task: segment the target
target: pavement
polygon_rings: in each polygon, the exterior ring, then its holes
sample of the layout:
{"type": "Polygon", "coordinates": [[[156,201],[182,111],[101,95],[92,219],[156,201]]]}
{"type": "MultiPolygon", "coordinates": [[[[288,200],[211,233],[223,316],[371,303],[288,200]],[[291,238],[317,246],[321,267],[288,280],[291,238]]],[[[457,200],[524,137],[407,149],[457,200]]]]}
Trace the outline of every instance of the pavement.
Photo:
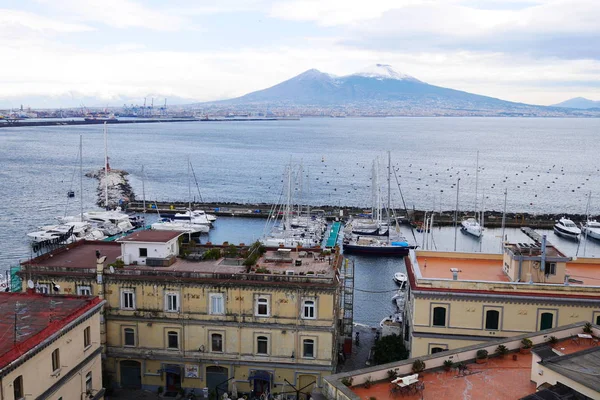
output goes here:
{"type": "Polygon", "coordinates": [[[356,345],[353,337],[351,356],[347,356],[345,362],[338,361],[337,373],[352,371],[370,366],[367,362],[371,354],[371,350],[375,341],[375,333],[377,329],[360,324],[355,324],[353,328],[353,336],[359,331],[359,345],[356,345]]]}

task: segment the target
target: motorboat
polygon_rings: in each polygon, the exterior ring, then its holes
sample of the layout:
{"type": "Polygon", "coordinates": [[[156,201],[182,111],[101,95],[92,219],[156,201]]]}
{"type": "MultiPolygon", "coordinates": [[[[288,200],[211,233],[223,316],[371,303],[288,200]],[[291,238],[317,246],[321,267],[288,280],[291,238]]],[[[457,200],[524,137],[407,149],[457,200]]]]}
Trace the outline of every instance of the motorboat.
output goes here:
{"type": "Polygon", "coordinates": [[[581,233],[581,231],[576,225],[573,221],[565,217],[563,217],[558,220],[554,226],[554,231],[557,235],[576,240],[579,240],[579,236],[581,233]]]}
{"type": "Polygon", "coordinates": [[[403,319],[402,313],[395,313],[385,318],[380,322],[379,326],[382,328],[387,325],[393,325],[398,324],[402,325],[403,319]]]}
{"type": "Polygon", "coordinates": [[[39,230],[34,232],[28,233],[27,236],[35,243],[57,239],[63,240],[66,244],[85,239],[88,240],[102,240],[106,237],[103,232],[92,224],[85,222],[70,222],[62,224],[43,226],[38,227],[39,230]]]}
{"type": "Polygon", "coordinates": [[[396,306],[397,310],[397,312],[401,312],[404,310],[406,301],[406,293],[403,289],[399,289],[396,294],[392,297],[392,303],[393,301],[396,306]]]}
{"type": "Polygon", "coordinates": [[[407,276],[405,273],[401,272],[397,272],[396,274],[395,272],[393,279],[396,283],[400,285],[401,288],[404,288],[407,282],[407,276]]]}
{"type": "Polygon", "coordinates": [[[475,218],[468,218],[462,221],[461,222],[461,230],[466,233],[479,238],[483,235],[483,229],[479,223],[475,218]]]}
{"type": "Polygon", "coordinates": [[[588,220],[584,226],[583,225],[582,232],[588,237],[590,237],[595,239],[600,240],[600,223],[595,220],[588,220]]]}
{"type": "Polygon", "coordinates": [[[407,256],[410,250],[416,248],[416,246],[411,246],[403,236],[397,236],[393,237],[385,236],[357,235],[352,234],[344,236],[343,249],[345,253],[380,255],[407,256]]]}
{"type": "Polygon", "coordinates": [[[183,213],[177,213],[171,218],[175,221],[190,222],[194,224],[211,226],[213,222],[216,218],[211,221],[208,216],[209,215],[203,212],[205,211],[195,210],[192,211],[188,210],[183,213]]]}
{"type": "Polygon", "coordinates": [[[85,212],[81,215],[73,216],[60,217],[57,219],[63,223],[82,222],[88,222],[96,226],[109,236],[130,231],[135,228],[131,221],[130,216],[117,208],[116,210],[102,211],[93,211],[85,212]]]}
{"type": "Polygon", "coordinates": [[[155,223],[151,224],[151,229],[161,231],[178,231],[193,235],[199,235],[203,233],[208,233],[210,228],[206,225],[202,225],[192,224],[188,222],[180,221],[175,221],[164,219],[155,223]]]}

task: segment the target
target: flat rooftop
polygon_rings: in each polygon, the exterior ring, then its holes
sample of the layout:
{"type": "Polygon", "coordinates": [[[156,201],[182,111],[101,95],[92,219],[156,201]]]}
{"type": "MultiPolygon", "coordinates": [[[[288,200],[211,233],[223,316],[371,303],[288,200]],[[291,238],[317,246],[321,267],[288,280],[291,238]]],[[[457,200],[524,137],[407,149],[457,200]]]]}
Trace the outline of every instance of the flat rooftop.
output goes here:
{"type": "MultiPolygon", "coordinates": [[[[440,370],[423,372],[420,381],[425,383],[425,388],[422,394],[399,395],[398,398],[410,400],[433,399],[456,400],[472,399],[507,400],[515,400],[536,392],[536,384],[531,382],[532,354],[511,353],[503,359],[491,356],[486,364],[467,363],[469,373],[465,376],[459,375],[456,369],[448,371],[440,370]],[[517,360],[513,360],[512,354],[517,354],[517,360]]],[[[352,387],[351,390],[362,399],[373,397],[380,399],[390,399],[390,382],[384,381],[373,385],[368,389],[361,387],[352,387]]],[[[554,349],[563,354],[571,354],[592,348],[592,344],[588,341],[582,341],[578,345],[568,339],[559,342],[554,349]]]]}
{"type": "Polygon", "coordinates": [[[184,232],[172,231],[144,230],[141,230],[132,233],[128,235],[117,240],[117,242],[153,242],[160,243],[167,242],[182,235],[184,232]]]}
{"type": "Polygon", "coordinates": [[[101,304],[102,300],[96,297],[61,295],[47,295],[27,293],[10,293],[0,292],[0,370],[4,367],[38,345],[43,341],[95,306],[101,304]],[[16,330],[15,328],[15,311],[17,315],[16,330]]]}
{"type": "Polygon", "coordinates": [[[87,241],[83,240],[66,246],[58,250],[43,255],[23,263],[24,265],[28,264],[34,266],[56,268],[91,269],[96,269],[96,251],[99,251],[101,255],[107,257],[106,262],[108,264],[115,262],[117,257],[121,255],[121,248],[120,243],[99,241],[87,241]]]}
{"type": "Polygon", "coordinates": [[[436,279],[453,279],[453,275],[451,268],[459,269],[458,278],[460,280],[496,281],[507,282],[510,281],[504,273],[502,269],[503,263],[502,259],[483,259],[461,258],[458,255],[456,258],[442,257],[428,256],[417,256],[417,260],[420,271],[423,278],[436,279]]]}

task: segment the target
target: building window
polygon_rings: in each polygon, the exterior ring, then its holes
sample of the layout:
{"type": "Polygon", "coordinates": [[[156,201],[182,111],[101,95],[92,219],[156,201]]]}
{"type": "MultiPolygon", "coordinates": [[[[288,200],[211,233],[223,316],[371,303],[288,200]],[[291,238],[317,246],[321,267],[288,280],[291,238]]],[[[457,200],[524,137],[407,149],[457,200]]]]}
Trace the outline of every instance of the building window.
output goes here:
{"type": "Polygon", "coordinates": [[[124,346],[128,346],[133,347],[135,346],[135,330],[132,328],[125,328],[124,331],[124,346]]]}
{"type": "Polygon", "coordinates": [[[314,358],[315,356],[315,341],[312,339],[304,339],[303,342],[303,357],[308,358],[314,358]]]}
{"type": "Polygon", "coordinates": [[[78,295],[87,296],[91,296],[92,294],[91,287],[89,286],[78,286],[77,289],[77,293],[78,295]]]}
{"type": "Polygon", "coordinates": [[[50,290],[49,289],[49,284],[38,284],[36,287],[36,289],[37,293],[44,294],[49,294],[50,290]]]}
{"type": "Polygon", "coordinates": [[[52,371],[54,372],[60,369],[60,358],[59,349],[55,349],[52,353],[52,371]]]}
{"type": "Polygon", "coordinates": [[[179,349],[178,332],[174,331],[168,331],[167,335],[168,341],[168,348],[171,349],[179,349]]]}
{"type": "Polygon", "coordinates": [[[435,307],[433,310],[433,326],[441,326],[445,327],[446,325],[446,308],[444,307],[435,307]]]}
{"type": "Polygon", "coordinates": [[[596,320],[595,324],[598,325],[600,325],[600,315],[598,315],[597,317],[596,315],[596,320]]]}
{"type": "Polygon", "coordinates": [[[224,305],[224,295],[221,293],[212,293],[209,295],[210,307],[209,313],[215,315],[220,315],[225,314],[224,305]]]}
{"type": "Polygon", "coordinates": [[[147,248],[139,248],[139,257],[147,257],[147,248]]]}
{"type": "Polygon", "coordinates": [[[136,306],[135,305],[135,293],[134,289],[123,289],[121,293],[121,309],[130,310],[135,310],[136,306]]]}
{"type": "Polygon", "coordinates": [[[258,316],[268,317],[270,315],[269,304],[269,298],[265,296],[260,296],[256,298],[256,302],[255,315],[258,316]]]}
{"type": "Polygon", "coordinates": [[[257,354],[266,355],[268,355],[268,338],[265,336],[258,336],[257,339],[257,354]]]}
{"type": "Polygon", "coordinates": [[[177,292],[167,292],[165,295],[165,310],[168,312],[178,312],[179,310],[179,293],[177,292]]]}
{"type": "Polygon", "coordinates": [[[92,388],[93,388],[92,381],[92,373],[91,371],[86,374],[86,392],[91,394],[92,388]]]}
{"type": "Polygon", "coordinates": [[[91,344],[91,329],[90,327],[86,327],[84,330],[84,335],[83,333],[84,339],[84,347],[86,348],[90,346],[91,344]]]}
{"type": "Polygon", "coordinates": [[[545,268],[545,275],[556,275],[556,263],[554,262],[550,263],[546,263],[545,268]]]}
{"type": "Polygon", "coordinates": [[[540,319],[540,326],[539,330],[544,330],[553,328],[553,317],[554,317],[553,313],[545,312],[541,314],[540,319]]]}
{"type": "Polygon", "coordinates": [[[315,319],[316,317],[316,310],[315,301],[313,300],[304,300],[303,303],[302,319],[315,319]]]}
{"type": "Polygon", "coordinates": [[[440,347],[432,347],[431,350],[431,354],[434,354],[440,352],[446,351],[447,349],[440,347]]]}
{"type": "Polygon", "coordinates": [[[14,399],[16,400],[24,398],[23,382],[23,378],[22,375],[16,378],[13,382],[13,389],[14,399]]]}
{"type": "Polygon", "coordinates": [[[499,318],[500,314],[499,311],[495,310],[488,310],[486,311],[485,324],[485,329],[488,330],[498,330],[499,328],[499,318]]]}
{"type": "Polygon", "coordinates": [[[216,352],[222,352],[223,350],[223,336],[220,334],[215,333],[211,334],[211,351],[216,352]]]}

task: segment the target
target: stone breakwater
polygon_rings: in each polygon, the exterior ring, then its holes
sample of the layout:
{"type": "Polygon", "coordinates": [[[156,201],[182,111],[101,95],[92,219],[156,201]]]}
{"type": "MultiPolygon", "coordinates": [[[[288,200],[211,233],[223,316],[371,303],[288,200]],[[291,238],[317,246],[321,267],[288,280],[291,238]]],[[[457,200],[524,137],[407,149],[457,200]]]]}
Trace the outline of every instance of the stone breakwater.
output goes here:
{"type": "Polygon", "coordinates": [[[128,172],[121,170],[108,168],[108,174],[105,174],[104,168],[100,169],[100,170],[88,172],[85,176],[92,178],[98,179],[97,198],[97,204],[99,207],[112,209],[126,205],[130,202],[135,200],[134,192],[127,179],[128,172]],[[105,204],[105,190],[108,194],[108,205],[105,204]]]}

